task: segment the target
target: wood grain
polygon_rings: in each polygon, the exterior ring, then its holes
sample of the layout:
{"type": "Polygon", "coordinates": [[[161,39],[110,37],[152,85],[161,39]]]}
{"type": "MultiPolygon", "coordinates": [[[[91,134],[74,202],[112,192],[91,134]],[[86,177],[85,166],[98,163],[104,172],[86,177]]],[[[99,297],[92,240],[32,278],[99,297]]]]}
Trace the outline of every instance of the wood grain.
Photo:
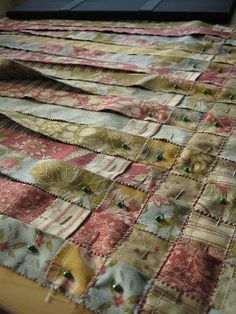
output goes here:
{"type": "MultiPolygon", "coordinates": [[[[57,293],[56,295],[50,303],[45,302],[45,299],[48,294],[49,289],[42,287],[31,281],[15,273],[11,270],[0,266],[0,306],[7,310],[13,314],[81,314],[91,314],[91,312],[78,305],[76,305],[71,301],[60,293],[57,293]]],[[[1,308],[0,311],[1,314],[1,308]]]]}

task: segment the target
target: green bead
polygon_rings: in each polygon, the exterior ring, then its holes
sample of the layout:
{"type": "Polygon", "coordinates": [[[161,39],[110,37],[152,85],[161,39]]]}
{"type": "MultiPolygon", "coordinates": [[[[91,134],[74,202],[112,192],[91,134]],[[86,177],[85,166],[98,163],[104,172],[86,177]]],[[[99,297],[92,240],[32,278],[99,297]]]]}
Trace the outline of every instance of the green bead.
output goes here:
{"type": "Polygon", "coordinates": [[[204,93],[202,94],[207,94],[209,92],[205,89],[204,88],[202,92],[204,93]]]}
{"type": "Polygon", "coordinates": [[[162,153],[158,153],[156,157],[157,162],[158,161],[162,161],[163,159],[163,154],[162,153]]]}
{"type": "Polygon", "coordinates": [[[201,51],[203,52],[207,49],[205,47],[202,47],[201,51]]]}
{"type": "Polygon", "coordinates": [[[82,189],[82,191],[86,193],[90,193],[91,191],[89,187],[87,186],[83,186],[82,189]]]}
{"type": "Polygon", "coordinates": [[[162,214],[157,214],[159,215],[155,216],[155,220],[158,222],[162,222],[164,219],[164,215],[162,214]]]}
{"type": "Polygon", "coordinates": [[[27,247],[27,248],[30,252],[35,253],[37,252],[37,250],[36,246],[32,244],[28,244],[27,247]]]}
{"type": "Polygon", "coordinates": [[[177,84],[174,84],[173,87],[175,89],[179,88],[178,87],[177,84]]]}
{"type": "Polygon", "coordinates": [[[67,271],[64,271],[63,274],[64,277],[68,279],[71,279],[72,277],[72,276],[71,272],[67,271]]]}
{"type": "Polygon", "coordinates": [[[228,203],[227,202],[226,198],[222,197],[221,199],[220,197],[220,204],[224,205],[228,203]]]}
{"type": "Polygon", "coordinates": [[[130,148],[129,147],[126,143],[123,143],[122,146],[122,148],[126,150],[130,148]]]}
{"type": "Polygon", "coordinates": [[[182,120],[185,122],[188,122],[189,121],[188,117],[184,116],[183,118],[182,116],[182,120]]]}
{"type": "Polygon", "coordinates": [[[112,288],[115,292],[122,293],[123,291],[123,287],[119,284],[114,284],[113,283],[112,288]]]}
{"type": "Polygon", "coordinates": [[[151,112],[149,112],[148,115],[149,117],[153,117],[153,113],[151,112]]]}
{"type": "Polygon", "coordinates": [[[188,167],[184,167],[184,171],[187,173],[190,173],[191,171],[192,170],[188,167]]]}
{"type": "Polygon", "coordinates": [[[118,201],[116,205],[120,208],[123,208],[124,206],[124,202],[122,201],[118,201]]]}
{"type": "Polygon", "coordinates": [[[231,94],[229,96],[230,101],[231,100],[235,97],[231,94]]]}
{"type": "Polygon", "coordinates": [[[219,128],[221,125],[217,122],[215,122],[214,125],[215,127],[219,128]]]}
{"type": "Polygon", "coordinates": [[[193,64],[193,68],[196,68],[198,66],[195,64],[193,64]]]}

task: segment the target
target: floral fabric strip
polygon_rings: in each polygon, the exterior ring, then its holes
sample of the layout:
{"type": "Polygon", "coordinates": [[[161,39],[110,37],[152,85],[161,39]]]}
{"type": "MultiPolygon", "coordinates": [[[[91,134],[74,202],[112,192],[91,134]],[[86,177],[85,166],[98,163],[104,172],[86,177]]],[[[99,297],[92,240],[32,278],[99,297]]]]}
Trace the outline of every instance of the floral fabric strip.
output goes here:
{"type": "Polygon", "coordinates": [[[16,49],[20,43],[21,49],[30,50],[35,51],[33,50],[37,47],[36,51],[49,53],[52,52],[55,54],[63,55],[67,56],[76,57],[76,51],[79,55],[84,49],[88,50],[92,53],[93,52],[100,52],[97,57],[101,57],[103,52],[114,53],[118,56],[120,54],[129,55],[158,56],[165,55],[166,53],[170,56],[188,58],[210,61],[214,57],[206,53],[205,55],[201,49],[200,53],[190,53],[184,50],[177,51],[168,47],[164,50],[155,49],[151,49],[139,46],[134,48],[132,46],[114,45],[103,43],[87,41],[76,41],[68,39],[56,38],[51,38],[49,43],[47,38],[41,36],[37,37],[30,34],[25,35],[23,32],[19,38],[18,34],[10,33],[8,34],[2,34],[1,41],[0,40],[1,46],[5,44],[9,47],[14,47],[10,44],[17,44],[16,49]],[[47,42],[47,47],[41,46],[47,42]],[[37,45],[33,45],[32,42],[36,42],[37,40],[37,45]],[[66,49],[64,48],[66,44],[66,49]],[[30,44],[29,46],[26,44],[30,44]]]}
{"type": "Polygon", "coordinates": [[[97,82],[110,85],[135,86],[140,85],[147,81],[155,79],[158,75],[162,75],[166,77],[180,78],[194,81],[199,77],[200,73],[193,71],[175,71],[171,69],[159,69],[157,75],[142,73],[131,73],[127,72],[126,74],[118,72],[114,72],[114,70],[105,70],[101,68],[96,68],[81,66],[70,65],[66,67],[63,65],[47,64],[35,62],[26,62],[21,62],[25,65],[49,76],[58,78],[63,79],[83,80],[93,82],[97,82]]]}
{"type": "Polygon", "coordinates": [[[32,184],[53,195],[60,196],[66,201],[70,201],[91,210],[95,208],[103,199],[104,195],[108,191],[111,181],[88,171],[80,169],[65,162],[57,160],[36,160],[31,157],[22,154],[7,150],[3,145],[1,145],[0,168],[1,173],[23,182],[32,184]]]}
{"type": "Polygon", "coordinates": [[[181,59],[183,58],[176,59],[176,57],[169,57],[171,65],[167,62],[163,56],[158,57],[158,60],[155,65],[151,65],[147,67],[141,65],[122,62],[101,61],[94,59],[87,59],[79,58],[65,57],[57,55],[52,55],[41,52],[34,52],[23,50],[13,50],[6,46],[0,46],[1,58],[8,59],[12,59],[20,61],[40,62],[45,63],[51,63],[56,64],[58,63],[66,65],[80,65],[96,67],[107,69],[114,69],[128,71],[136,73],[154,73],[158,72],[163,68],[172,69],[178,71],[192,71],[195,64],[197,64],[197,72],[205,72],[210,65],[210,61],[202,61],[202,60],[195,62],[191,59],[181,59]]]}
{"type": "Polygon", "coordinates": [[[64,142],[81,146],[87,149],[106,154],[115,156],[119,156],[123,158],[154,166],[161,169],[165,169],[170,166],[178,151],[178,146],[162,141],[157,141],[149,138],[146,144],[146,139],[140,136],[132,135],[126,133],[104,128],[92,126],[78,126],[70,123],[53,121],[49,121],[45,119],[30,116],[15,112],[2,110],[2,113],[14,121],[25,127],[50,137],[64,142]],[[157,155],[161,153],[164,157],[162,161],[158,160],[157,155]]]}
{"type": "MultiPolygon", "coordinates": [[[[0,45],[7,48],[25,50],[35,52],[54,54],[60,56],[70,57],[75,58],[80,58],[90,60],[95,60],[109,62],[120,62],[121,59],[123,63],[134,65],[140,64],[143,68],[153,65],[153,66],[157,65],[158,61],[158,56],[151,56],[147,55],[143,56],[136,55],[134,56],[123,53],[118,53],[114,54],[115,51],[108,52],[110,50],[100,51],[99,49],[93,50],[89,50],[80,46],[76,47],[73,41],[72,42],[74,45],[70,47],[64,44],[62,39],[57,40],[57,45],[52,43],[52,44],[47,41],[47,45],[45,45],[45,41],[40,37],[34,37],[30,38],[30,36],[23,36],[19,39],[17,35],[1,35],[0,45]],[[58,43],[59,40],[61,41],[61,44],[58,43]]],[[[169,56],[174,58],[180,62],[189,56],[185,55],[181,57],[175,56],[169,56]]],[[[127,47],[122,47],[123,52],[127,50],[127,47]]],[[[130,48],[133,50],[133,54],[136,48],[130,48]]],[[[85,45],[92,45],[89,42],[85,45]]],[[[204,57],[201,58],[205,61],[211,61],[209,60],[204,60],[204,57]]]]}
{"type": "Polygon", "coordinates": [[[19,221],[3,215],[0,215],[0,265],[8,267],[25,276],[41,284],[48,284],[48,282],[44,276],[50,261],[54,256],[63,244],[64,240],[38,230],[19,221]]]}
{"type": "Polygon", "coordinates": [[[105,178],[112,179],[122,174],[130,164],[130,161],[117,157],[101,155],[79,147],[74,145],[70,145],[59,142],[53,141],[34,132],[24,128],[8,119],[1,119],[0,128],[1,134],[0,141],[2,145],[13,151],[19,152],[30,156],[38,160],[50,158],[58,160],[62,160],[80,168],[88,170],[96,174],[104,176],[105,178]]]}
{"type": "Polygon", "coordinates": [[[200,21],[180,22],[164,23],[136,22],[121,22],[99,21],[99,27],[97,26],[97,22],[91,21],[75,22],[62,20],[54,21],[48,21],[48,20],[26,23],[28,22],[21,23],[17,21],[5,20],[1,20],[1,29],[4,30],[8,29],[13,30],[23,29],[46,30],[50,29],[51,30],[55,29],[58,30],[75,30],[76,28],[80,31],[82,27],[92,30],[95,28],[101,29],[101,31],[107,31],[107,27],[111,31],[123,32],[127,31],[129,33],[145,34],[167,36],[181,36],[193,34],[203,34],[215,36],[218,36],[222,38],[228,38],[232,30],[232,28],[220,25],[211,25],[200,21]],[[121,30],[118,28],[122,28],[121,30]]]}
{"type": "Polygon", "coordinates": [[[1,135],[0,140],[1,144],[5,146],[12,151],[16,151],[40,160],[43,159],[51,158],[64,161],[80,168],[102,176],[108,179],[114,179],[116,181],[126,185],[133,186],[145,191],[151,191],[156,187],[163,173],[162,171],[154,167],[138,163],[131,163],[131,162],[121,158],[99,154],[93,152],[76,146],[53,141],[22,127],[7,119],[2,119],[0,126],[1,135]]]}
{"type": "Polygon", "coordinates": [[[80,93],[72,88],[63,85],[59,83],[54,83],[50,81],[40,80],[31,81],[27,80],[21,81],[12,81],[0,81],[0,86],[2,89],[0,93],[3,96],[13,96],[16,98],[31,98],[44,103],[55,104],[68,107],[79,108],[94,111],[110,110],[111,111],[118,112],[126,116],[143,120],[147,119],[161,123],[165,122],[169,114],[174,109],[170,108],[178,105],[183,98],[183,95],[178,95],[170,93],[151,93],[151,100],[150,97],[150,93],[146,91],[141,93],[143,98],[136,97],[134,92],[137,90],[129,89],[131,93],[129,97],[120,97],[115,93],[118,96],[102,95],[87,95],[80,93]]]}
{"type": "MultiPolygon", "coordinates": [[[[114,82],[111,84],[107,84],[108,77],[103,84],[100,74],[99,80],[94,79],[94,75],[92,81],[86,74],[84,79],[84,72],[80,73],[80,75],[73,79],[65,79],[65,74],[61,75],[59,70],[48,71],[48,68],[36,67],[32,66],[32,62],[30,67],[14,61],[14,62],[2,59],[0,62],[1,67],[3,70],[2,78],[6,78],[13,76],[20,78],[27,79],[47,78],[49,77],[66,85],[81,89],[84,91],[89,91],[92,93],[106,95],[108,92],[112,95],[118,96],[118,92],[122,90],[124,96],[133,96],[138,93],[135,97],[141,97],[142,98],[154,96],[153,92],[169,92],[181,94],[187,94],[200,93],[203,89],[207,90],[207,94],[208,98],[216,93],[216,88],[209,84],[197,83],[193,84],[192,81],[196,80],[198,76],[192,74],[185,76],[178,73],[169,76],[161,75],[150,75],[145,78],[135,78],[133,74],[129,80],[128,87],[120,87],[114,85],[122,85],[122,83],[119,79],[119,83],[114,82]],[[148,90],[147,92],[133,87],[138,86],[148,90]],[[90,84],[88,81],[94,82],[90,84]]],[[[113,80],[114,73],[109,81],[113,80]]]]}
{"type": "MultiPolygon", "coordinates": [[[[145,69],[140,66],[136,65],[125,64],[127,63],[108,62],[93,60],[82,59],[78,58],[64,57],[49,55],[44,53],[27,51],[21,50],[13,50],[6,47],[0,47],[1,57],[7,59],[12,59],[16,60],[41,62],[45,63],[49,62],[50,63],[70,64],[80,65],[93,66],[111,69],[121,69],[127,71],[150,73],[153,70],[145,69]]],[[[208,62],[204,62],[205,69],[208,66],[208,62]]]]}
{"type": "Polygon", "coordinates": [[[132,120],[125,117],[110,113],[97,112],[87,111],[79,109],[67,108],[66,113],[62,106],[53,106],[45,104],[40,104],[40,105],[36,102],[25,100],[19,99],[21,100],[5,97],[0,97],[0,104],[1,108],[7,111],[10,107],[10,111],[14,111],[19,112],[37,117],[49,119],[50,120],[71,122],[77,124],[90,125],[109,128],[117,130],[121,130],[128,133],[145,137],[150,137],[155,134],[159,127],[159,125],[155,123],[147,121],[139,121],[134,119],[132,120]]]}
{"type": "Polygon", "coordinates": [[[64,38],[76,40],[97,42],[102,43],[110,43],[118,45],[137,47],[141,44],[144,48],[161,49],[171,48],[176,49],[182,49],[186,51],[193,52],[201,52],[203,47],[207,47],[205,51],[207,53],[217,52],[219,48],[218,44],[213,44],[206,39],[204,44],[202,43],[203,39],[203,36],[196,37],[189,35],[178,37],[170,36],[172,37],[158,36],[150,36],[146,35],[140,36],[135,35],[115,34],[102,33],[90,31],[51,31],[29,30],[24,29],[22,32],[39,36],[46,36],[56,38],[64,38]]]}
{"type": "Polygon", "coordinates": [[[35,131],[41,133],[54,139],[57,139],[66,143],[79,145],[85,148],[102,153],[135,160],[137,156],[143,149],[146,139],[139,136],[130,135],[126,133],[94,126],[78,126],[74,124],[63,122],[51,121],[14,112],[2,111],[4,114],[23,126],[35,131]]]}
{"type": "MultiPolygon", "coordinates": [[[[61,57],[65,57],[70,58],[67,60],[76,59],[81,59],[91,61],[107,62],[111,63],[118,68],[126,65],[126,70],[135,70],[141,72],[151,73],[161,67],[163,68],[167,65],[167,61],[163,53],[158,56],[151,56],[147,55],[143,56],[135,55],[136,56],[131,55],[121,54],[96,50],[92,51],[79,47],[68,49],[66,50],[64,45],[45,45],[45,43],[37,44],[38,38],[28,42],[22,41],[17,42],[9,35],[2,36],[0,42],[0,46],[5,48],[16,49],[43,54],[52,54],[61,57]]],[[[199,72],[206,70],[212,57],[207,54],[205,57],[200,54],[195,56],[195,58],[191,58],[191,54],[180,56],[176,55],[168,57],[169,61],[169,68],[176,70],[181,70],[192,71],[193,65],[197,63],[199,72]],[[170,62],[172,65],[170,68],[170,62]]],[[[31,59],[29,61],[35,61],[37,60],[31,59]]],[[[77,60],[76,64],[81,64],[77,60]]],[[[3,53],[1,57],[5,57],[3,53]]]]}

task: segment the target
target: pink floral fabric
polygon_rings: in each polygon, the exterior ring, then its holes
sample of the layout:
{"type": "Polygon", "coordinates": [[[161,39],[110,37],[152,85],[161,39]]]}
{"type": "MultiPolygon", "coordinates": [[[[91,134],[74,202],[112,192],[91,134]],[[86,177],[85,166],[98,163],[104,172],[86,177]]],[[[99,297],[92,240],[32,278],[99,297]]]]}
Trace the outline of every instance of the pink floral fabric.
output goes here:
{"type": "Polygon", "coordinates": [[[214,248],[211,252],[211,247],[204,251],[204,246],[196,242],[191,241],[186,244],[184,241],[176,244],[163,268],[158,276],[158,280],[176,289],[180,292],[184,293],[202,303],[208,303],[215,287],[221,268],[224,251],[221,252],[221,260],[218,256],[214,256],[214,248]]]}
{"type": "Polygon", "coordinates": [[[12,181],[5,179],[0,179],[0,212],[22,221],[25,223],[29,223],[31,222],[45,211],[45,210],[55,199],[55,198],[40,190],[28,185],[12,181]]]}

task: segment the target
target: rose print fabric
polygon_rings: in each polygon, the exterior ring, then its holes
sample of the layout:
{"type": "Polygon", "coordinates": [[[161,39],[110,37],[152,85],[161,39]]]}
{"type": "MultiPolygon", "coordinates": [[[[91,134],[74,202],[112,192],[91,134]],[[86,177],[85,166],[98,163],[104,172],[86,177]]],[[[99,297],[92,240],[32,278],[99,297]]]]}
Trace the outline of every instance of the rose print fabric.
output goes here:
{"type": "Polygon", "coordinates": [[[216,283],[216,279],[219,274],[223,256],[221,257],[222,252],[215,252],[211,246],[206,250],[198,243],[191,241],[187,245],[183,242],[177,243],[170,255],[166,263],[158,276],[158,280],[165,283],[173,288],[177,288],[178,290],[199,301],[204,304],[208,302],[216,283]],[[210,263],[211,267],[207,267],[210,263]]]}
{"type": "Polygon", "coordinates": [[[135,190],[133,188],[122,186],[118,184],[114,184],[109,191],[104,200],[92,214],[90,218],[83,226],[83,227],[72,235],[72,240],[84,246],[89,246],[89,249],[97,254],[106,255],[111,253],[118,241],[121,241],[129,229],[135,222],[142,209],[142,205],[147,198],[147,194],[143,192],[135,190]],[[92,233],[91,230],[95,230],[92,233]]]}
{"type": "Polygon", "coordinates": [[[48,20],[14,21],[6,18],[0,20],[0,266],[9,268],[25,277],[49,288],[49,298],[60,291],[85,312],[108,314],[156,314],[235,314],[236,208],[236,130],[236,94],[235,90],[236,32],[234,27],[211,25],[198,21],[160,23],[144,21],[92,21],[48,20]]]}

